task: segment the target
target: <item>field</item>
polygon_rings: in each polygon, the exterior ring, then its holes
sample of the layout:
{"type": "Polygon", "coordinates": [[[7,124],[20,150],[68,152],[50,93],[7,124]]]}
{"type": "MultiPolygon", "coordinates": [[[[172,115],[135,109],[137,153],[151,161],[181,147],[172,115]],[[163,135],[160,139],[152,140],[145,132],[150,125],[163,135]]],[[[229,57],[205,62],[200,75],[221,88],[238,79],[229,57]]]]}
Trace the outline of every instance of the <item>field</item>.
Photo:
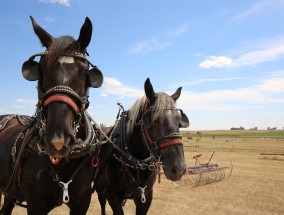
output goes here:
{"type": "MultiPolygon", "coordinates": [[[[224,166],[229,165],[231,160],[233,167],[232,175],[226,180],[208,185],[193,188],[187,187],[178,187],[163,177],[161,179],[161,183],[156,183],[154,190],[154,198],[148,214],[153,215],[191,214],[198,215],[232,215],[284,215],[284,156],[266,155],[260,155],[260,153],[284,153],[284,131],[201,131],[201,134],[196,132],[184,132],[185,157],[189,166],[194,165],[193,155],[202,153],[208,157],[211,152],[215,150],[215,154],[212,160],[224,166]],[[188,140],[187,136],[191,136],[193,140],[188,140]]],[[[100,210],[96,195],[94,193],[88,215],[100,214],[100,210]]],[[[52,215],[67,215],[68,211],[66,206],[62,206],[49,213],[52,215]]],[[[124,208],[127,215],[133,215],[135,210],[133,202],[129,200],[124,208]]],[[[16,207],[13,214],[17,215],[26,213],[22,208],[16,207]]],[[[107,207],[107,214],[112,214],[111,209],[107,207]]]]}

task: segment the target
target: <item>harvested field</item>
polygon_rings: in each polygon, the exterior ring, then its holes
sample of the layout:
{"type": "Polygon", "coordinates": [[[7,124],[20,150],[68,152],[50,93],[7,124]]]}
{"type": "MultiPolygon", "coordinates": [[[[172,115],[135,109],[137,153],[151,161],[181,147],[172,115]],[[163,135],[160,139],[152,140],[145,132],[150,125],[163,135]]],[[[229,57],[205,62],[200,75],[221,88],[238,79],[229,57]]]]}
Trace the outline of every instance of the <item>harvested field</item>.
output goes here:
{"type": "MultiPolygon", "coordinates": [[[[233,162],[233,170],[232,174],[228,179],[221,182],[190,189],[189,187],[185,187],[181,188],[177,187],[171,182],[162,177],[161,183],[156,183],[154,190],[154,198],[148,215],[155,215],[190,214],[199,215],[215,214],[222,215],[268,215],[284,215],[284,156],[268,155],[260,155],[260,153],[267,152],[273,152],[284,153],[284,141],[282,133],[275,135],[259,136],[258,134],[268,132],[266,131],[254,131],[254,137],[243,137],[240,131],[238,137],[226,134],[227,136],[217,135],[218,132],[205,132],[203,136],[194,136],[192,140],[188,140],[185,136],[185,156],[189,166],[194,164],[193,155],[200,153],[205,155],[214,150],[216,150],[213,160],[224,165],[228,164],[228,158],[233,162]],[[195,139],[198,138],[198,143],[195,139]]],[[[87,215],[100,214],[100,210],[96,195],[95,193],[87,215]]],[[[49,213],[52,215],[67,215],[68,211],[66,206],[62,206],[49,213]]],[[[124,208],[127,215],[133,215],[135,210],[133,202],[129,200],[124,208]]],[[[26,213],[24,209],[17,207],[12,214],[18,215],[26,213]]],[[[107,207],[107,214],[112,214],[111,209],[107,207]]]]}

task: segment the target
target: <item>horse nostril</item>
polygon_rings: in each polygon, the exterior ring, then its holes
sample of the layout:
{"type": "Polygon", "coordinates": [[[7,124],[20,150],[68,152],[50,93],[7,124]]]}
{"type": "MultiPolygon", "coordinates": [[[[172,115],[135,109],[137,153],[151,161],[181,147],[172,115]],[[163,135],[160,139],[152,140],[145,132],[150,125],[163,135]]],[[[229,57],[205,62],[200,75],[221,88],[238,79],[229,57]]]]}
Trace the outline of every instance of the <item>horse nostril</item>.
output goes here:
{"type": "Polygon", "coordinates": [[[59,150],[58,151],[62,149],[65,144],[64,138],[55,138],[57,139],[54,139],[51,141],[52,145],[57,149],[55,150],[59,150]]]}

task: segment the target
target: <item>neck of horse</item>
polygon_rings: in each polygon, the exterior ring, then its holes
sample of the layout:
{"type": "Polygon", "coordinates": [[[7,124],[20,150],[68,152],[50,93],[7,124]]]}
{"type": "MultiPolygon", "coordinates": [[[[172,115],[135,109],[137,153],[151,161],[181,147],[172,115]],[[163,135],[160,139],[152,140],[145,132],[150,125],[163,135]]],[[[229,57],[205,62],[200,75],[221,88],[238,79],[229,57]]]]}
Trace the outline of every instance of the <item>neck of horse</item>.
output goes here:
{"type": "Polygon", "coordinates": [[[136,125],[133,130],[131,134],[127,137],[129,150],[132,154],[134,156],[137,158],[142,159],[149,157],[150,153],[146,140],[143,136],[142,130],[140,125],[136,125]]]}

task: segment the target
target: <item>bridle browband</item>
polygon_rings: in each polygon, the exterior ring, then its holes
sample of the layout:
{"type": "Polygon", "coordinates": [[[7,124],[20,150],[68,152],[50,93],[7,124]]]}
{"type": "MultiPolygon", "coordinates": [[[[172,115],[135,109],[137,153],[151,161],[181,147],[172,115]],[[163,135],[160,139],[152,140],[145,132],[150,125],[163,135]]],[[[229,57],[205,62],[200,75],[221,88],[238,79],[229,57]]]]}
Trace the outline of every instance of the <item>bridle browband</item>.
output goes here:
{"type": "MultiPolygon", "coordinates": [[[[75,52],[73,53],[75,54],[71,54],[66,52],[67,53],[65,53],[61,56],[65,56],[77,58],[84,60],[87,62],[88,62],[88,64],[95,68],[97,68],[97,66],[93,64],[85,57],[83,53],[75,52]]],[[[34,60],[36,56],[37,57],[40,56],[44,56],[48,54],[49,51],[44,51],[46,52],[42,52],[32,55],[29,59],[29,61],[34,60]]]]}

